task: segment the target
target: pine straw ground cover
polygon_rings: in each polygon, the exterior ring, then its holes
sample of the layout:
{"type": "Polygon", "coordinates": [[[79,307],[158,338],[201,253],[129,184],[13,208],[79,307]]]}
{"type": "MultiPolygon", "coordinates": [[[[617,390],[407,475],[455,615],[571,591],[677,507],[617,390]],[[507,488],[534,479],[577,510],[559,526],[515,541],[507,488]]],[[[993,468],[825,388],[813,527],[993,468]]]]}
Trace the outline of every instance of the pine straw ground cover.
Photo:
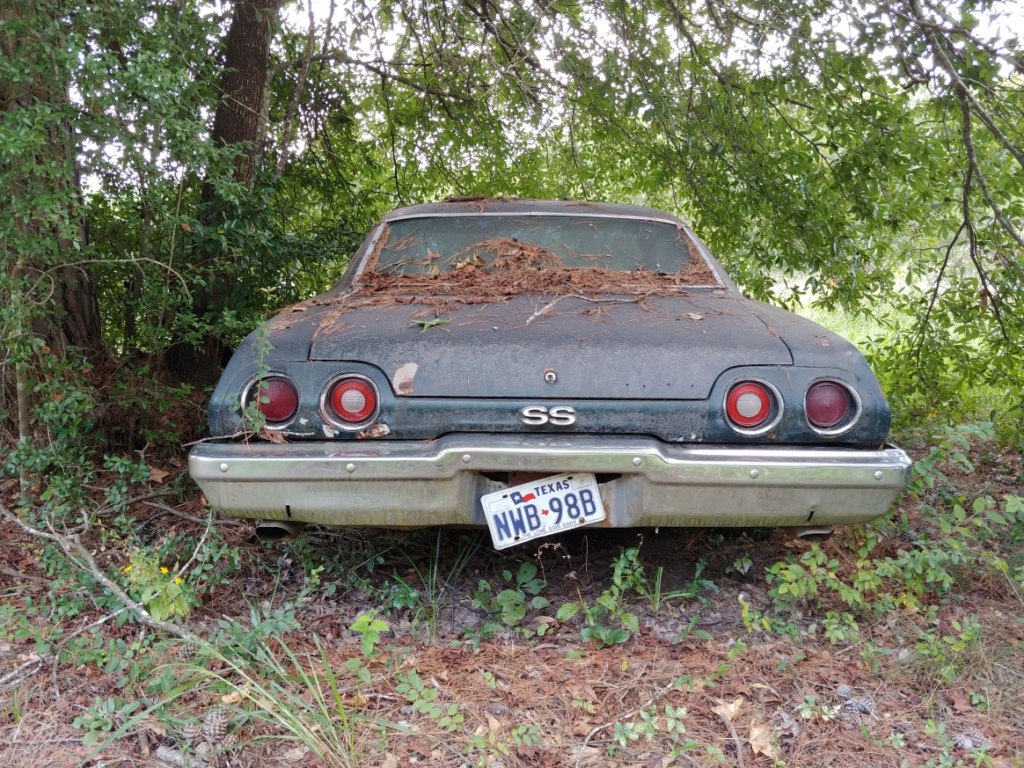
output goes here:
{"type": "MultiPolygon", "coordinates": [[[[843,531],[819,548],[789,541],[785,535],[728,537],[714,531],[596,532],[519,553],[495,553],[473,533],[316,532],[285,548],[254,543],[244,526],[225,521],[211,541],[218,557],[203,561],[206,585],[188,616],[176,619],[210,644],[161,639],[138,624],[107,621],[75,637],[69,635],[109,614],[110,604],[81,600],[82,587],[34,542],[4,522],[0,586],[0,766],[155,767],[192,764],[281,767],[538,766],[809,766],[1024,765],[1024,605],[1020,594],[1024,517],[1007,500],[1021,496],[1021,457],[982,442],[954,461],[961,443],[951,436],[934,456],[922,451],[925,469],[890,521],[843,531]],[[588,622],[625,630],[626,638],[585,633],[588,622]],[[841,590],[873,574],[884,582],[852,593],[841,590]],[[795,579],[796,565],[815,576],[795,579]],[[662,592],[653,588],[660,567],[662,592]]],[[[167,553],[170,542],[198,540],[204,513],[199,499],[189,498],[152,520],[152,506],[138,505],[135,544],[167,553]]],[[[115,538],[95,536],[96,561],[123,580],[125,563],[142,563],[115,538]]]]}

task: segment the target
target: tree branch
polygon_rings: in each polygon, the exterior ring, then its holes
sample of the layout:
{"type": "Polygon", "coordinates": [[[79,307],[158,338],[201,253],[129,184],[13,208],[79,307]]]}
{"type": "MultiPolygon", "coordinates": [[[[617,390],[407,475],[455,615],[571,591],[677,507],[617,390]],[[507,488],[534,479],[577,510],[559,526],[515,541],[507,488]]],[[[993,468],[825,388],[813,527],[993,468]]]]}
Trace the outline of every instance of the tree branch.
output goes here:
{"type": "MultiPolygon", "coordinates": [[[[383,78],[388,78],[405,85],[421,93],[434,96],[442,100],[455,100],[468,104],[469,100],[464,97],[437,89],[403,76],[394,70],[392,65],[385,62],[376,63],[353,58],[345,51],[332,51],[308,57],[310,62],[326,62],[330,61],[360,67],[383,78]]],[[[280,62],[274,67],[273,76],[288,68],[303,65],[306,57],[280,62]]]]}
{"type": "Polygon", "coordinates": [[[956,89],[968,100],[971,109],[1004,147],[1017,161],[1024,169],[1024,151],[1008,139],[995,123],[993,119],[977,100],[957,71],[946,52],[945,47],[936,30],[938,26],[925,18],[919,0],[910,0],[909,5],[914,15],[914,21],[921,30],[929,42],[937,62],[950,78],[956,89]]]}
{"type": "Polygon", "coordinates": [[[19,527],[25,532],[35,537],[55,542],[75,565],[95,578],[144,624],[152,628],[178,637],[190,642],[200,642],[196,636],[186,630],[171,623],[155,619],[141,604],[134,600],[99,567],[90,553],[82,544],[78,534],[70,535],[45,531],[29,525],[0,503],[0,515],[19,527]]]}

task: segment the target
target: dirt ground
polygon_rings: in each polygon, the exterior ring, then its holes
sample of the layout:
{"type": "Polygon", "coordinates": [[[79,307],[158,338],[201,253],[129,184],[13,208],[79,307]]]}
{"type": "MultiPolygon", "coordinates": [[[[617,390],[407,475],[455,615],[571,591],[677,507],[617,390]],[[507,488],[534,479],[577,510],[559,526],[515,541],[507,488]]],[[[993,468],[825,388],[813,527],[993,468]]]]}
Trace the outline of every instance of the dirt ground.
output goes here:
{"type": "MultiPolygon", "coordinates": [[[[780,532],[696,530],[588,531],[498,554],[477,531],[310,531],[296,543],[269,545],[256,541],[244,522],[223,521],[220,546],[234,564],[230,577],[189,614],[183,625],[200,638],[224,637],[225,627],[266,624],[264,638],[286,670],[279,677],[296,698],[255,697],[246,681],[262,679],[258,661],[233,660],[221,646],[192,657],[182,641],[161,639],[139,624],[108,621],[89,629],[110,645],[87,660],[41,652],[36,639],[59,625],[70,634],[104,618],[106,606],[91,603],[73,618],[20,608],[77,588],[41,569],[40,544],[1,522],[0,599],[7,607],[0,615],[0,767],[158,768],[169,754],[186,766],[198,742],[187,725],[209,723],[213,711],[227,721],[211,739],[210,765],[320,768],[324,766],[542,766],[809,766],[1024,765],[1024,623],[1019,590],[998,577],[967,574],[948,595],[922,598],[936,608],[930,620],[902,609],[859,622],[856,634],[832,644],[822,630],[835,601],[783,613],[774,607],[764,569],[811,547],[780,532]],[[591,608],[611,587],[615,563],[634,546],[649,584],[662,569],[662,603],[630,590],[618,607],[636,616],[637,628],[624,643],[605,646],[581,635],[586,612],[559,621],[558,609],[570,603],[591,608]],[[478,605],[481,579],[494,595],[513,586],[522,563],[535,565],[546,607],[530,608],[514,628],[478,605]],[[322,692],[309,682],[329,669],[337,677],[337,707],[311,726],[314,735],[304,740],[265,711],[317,708],[322,692]],[[114,699],[105,736],[127,725],[107,746],[84,746],[82,717],[114,699]],[[131,700],[161,701],[160,677],[198,682],[153,712],[126,709],[131,700]],[[310,747],[332,722],[347,738],[341,762],[320,757],[310,747]],[[958,670],[937,669],[928,642],[953,645],[969,625],[978,629],[956,653],[958,670]],[[360,615],[379,617],[386,625],[369,655],[352,627],[360,615]],[[758,621],[761,615],[776,620],[771,633],[758,621]]],[[[189,497],[155,518],[151,505],[137,509],[141,537],[199,536],[204,512],[199,499],[189,497]]],[[[1010,455],[950,481],[985,494],[1021,493],[1019,457],[1010,455]]],[[[894,554],[921,530],[920,499],[904,499],[872,557],[894,554]]],[[[862,529],[842,531],[821,547],[843,570],[853,566],[862,529]]],[[[114,570],[126,559],[116,541],[91,541],[97,562],[114,570]]]]}

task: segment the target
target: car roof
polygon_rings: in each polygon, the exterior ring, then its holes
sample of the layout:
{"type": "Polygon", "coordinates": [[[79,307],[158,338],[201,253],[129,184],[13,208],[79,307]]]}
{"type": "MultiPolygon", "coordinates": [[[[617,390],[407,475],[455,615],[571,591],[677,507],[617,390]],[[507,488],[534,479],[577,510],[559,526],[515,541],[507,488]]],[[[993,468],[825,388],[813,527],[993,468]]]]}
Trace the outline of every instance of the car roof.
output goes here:
{"type": "Polygon", "coordinates": [[[670,213],[652,208],[619,204],[582,201],[503,198],[461,197],[434,203],[421,204],[395,209],[383,219],[387,222],[405,219],[440,215],[509,214],[532,215],[542,214],[561,215],[589,215],[616,217],[641,218],[677,224],[687,224],[684,220],[670,213]]]}

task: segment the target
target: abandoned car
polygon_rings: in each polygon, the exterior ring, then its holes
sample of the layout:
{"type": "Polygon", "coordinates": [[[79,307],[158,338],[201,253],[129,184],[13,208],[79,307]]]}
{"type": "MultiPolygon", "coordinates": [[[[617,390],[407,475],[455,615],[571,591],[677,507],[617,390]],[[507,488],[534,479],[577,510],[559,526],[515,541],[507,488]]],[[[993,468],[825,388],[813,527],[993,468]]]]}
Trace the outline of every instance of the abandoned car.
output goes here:
{"type": "Polygon", "coordinates": [[[336,526],[486,525],[497,549],[579,526],[795,527],[806,538],[826,536],[833,525],[865,521],[884,513],[908,480],[910,462],[905,452],[886,443],[891,411],[862,354],[841,337],[792,313],[745,298],[685,222],[662,211],[621,205],[500,199],[418,205],[393,211],[371,231],[336,288],[278,313],[238,346],[208,406],[212,439],[192,448],[189,469],[211,505],[230,515],[259,519],[257,531],[273,539],[312,523],[336,526]]]}

